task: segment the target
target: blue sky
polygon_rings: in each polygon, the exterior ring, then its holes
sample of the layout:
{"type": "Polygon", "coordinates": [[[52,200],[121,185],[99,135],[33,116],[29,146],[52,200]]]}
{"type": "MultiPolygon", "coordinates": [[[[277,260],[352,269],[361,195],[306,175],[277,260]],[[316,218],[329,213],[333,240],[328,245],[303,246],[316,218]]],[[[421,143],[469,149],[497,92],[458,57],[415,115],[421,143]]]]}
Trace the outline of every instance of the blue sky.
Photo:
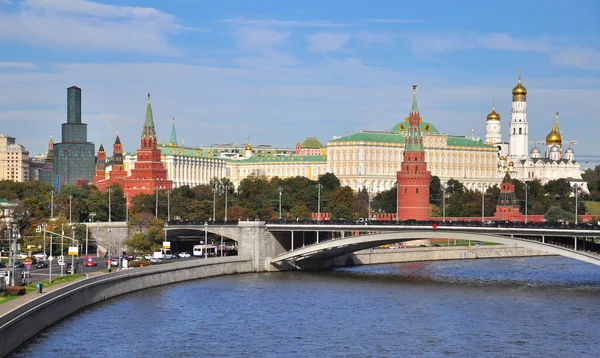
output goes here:
{"type": "Polygon", "coordinates": [[[423,118],[448,134],[467,135],[473,126],[477,136],[484,137],[486,115],[490,112],[493,98],[502,117],[503,140],[508,140],[512,86],[516,85],[518,69],[522,69],[523,83],[528,89],[528,113],[530,140],[543,139],[551,128],[555,111],[559,111],[564,140],[577,140],[576,154],[600,154],[600,117],[600,2],[579,0],[565,2],[531,1],[346,1],[120,0],[0,0],[0,132],[16,137],[34,154],[44,153],[50,133],[60,142],[60,124],[66,121],[66,88],[75,84],[83,89],[83,121],[89,125],[88,139],[98,145],[101,140],[110,147],[118,131],[126,151],[137,150],[144,120],[147,91],[151,93],[156,127],[160,142],[170,139],[171,118],[175,118],[178,137],[185,136],[186,147],[220,143],[245,143],[248,136],[252,143],[288,147],[313,135],[323,142],[364,129],[388,130],[405,118],[410,108],[413,82],[419,84],[419,107],[423,118]]]}

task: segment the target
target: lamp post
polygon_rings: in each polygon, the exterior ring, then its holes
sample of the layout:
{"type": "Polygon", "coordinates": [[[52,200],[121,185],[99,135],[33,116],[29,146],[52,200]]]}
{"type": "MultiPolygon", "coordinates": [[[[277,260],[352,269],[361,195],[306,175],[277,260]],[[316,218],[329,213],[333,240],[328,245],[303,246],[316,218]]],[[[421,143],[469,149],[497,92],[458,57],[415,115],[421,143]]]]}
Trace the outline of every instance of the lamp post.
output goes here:
{"type": "Polygon", "coordinates": [[[51,197],[51,209],[50,218],[53,218],[54,201],[54,197],[55,191],[53,190],[50,191],[51,197]]]}
{"type": "Polygon", "coordinates": [[[69,202],[69,223],[70,223],[74,222],[72,220],[72,199],[73,199],[72,195],[70,195],[68,196],[69,202]]]}
{"type": "Polygon", "coordinates": [[[227,182],[225,185],[225,207],[224,220],[226,223],[228,219],[227,214],[228,216],[228,192],[229,186],[227,182]]]}
{"type": "Polygon", "coordinates": [[[109,269],[111,264],[110,259],[110,246],[111,218],[111,200],[112,188],[108,188],[107,193],[108,191],[108,224],[109,222],[107,229],[108,235],[107,233],[108,245],[108,249],[109,269]]]}
{"type": "Polygon", "coordinates": [[[167,222],[171,221],[170,220],[170,190],[167,190],[167,200],[168,198],[167,202],[168,206],[167,218],[167,222]]]}
{"type": "MultiPolygon", "coordinates": [[[[72,227],[72,236],[73,244],[71,245],[75,245],[75,233],[76,227],[75,223],[73,223],[71,229],[72,227]]],[[[75,274],[74,257],[74,255],[70,255],[72,256],[72,260],[71,273],[72,275],[75,274]]]]}
{"type": "Polygon", "coordinates": [[[159,217],[158,216],[158,189],[160,188],[156,187],[155,190],[156,188],[155,205],[155,218],[159,217]]]}
{"type": "Polygon", "coordinates": [[[486,222],[485,221],[485,200],[484,202],[485,190],[486,185],[485,183],[481,183],[480,185],[482,193],[482,223],[486,222]]]}
{"type": "Polygon", "coordinates": [[[10,285],[15,286],[16,283],[15,278],[15,270],[16,256],[18,237],[17,225],[16,224],[12,224],[12,237],[13,241],[12,262],[12,270],[11,281],[10,285]]]}
{"type": "Polygon", "coordinates": [[[204,248],[204,249],[202,253],[204,256],[204,258],[207,258],[208,256],[208,249],[207,232],[208,224],[205,220],[204,227],[205,233],[204,248]]]}
{"type": "Polygon", "coordinates": [[[575,196],[575,225],[578,225],[578,192],[579,186],[578,184],[574,184],[575,196]]]}
{"type": "Polygon", "coordinates": [[[320,200],[321,194],[321,190],[322,184],[318,183],[316,186],[318,190],[318,214],[317,221],[320,222],[321,220],[320,211],[321,205],[320,200]]]}
{"type": "MultiPolygon", "coordinates": [[[[51,283],[52,281],[52,263],[53,259],[52,252],[53,239],[53,235],[51,234],[50,236],[49,255],[48,259],[49,263],[49,281],[47,282],[51,283]]],[[[44,231],[45,233],[46,229],[44,226],[44,231]]]]}
{"type": "Polygon", "coordinates": [[[399,199],[400,189],[400,185],[398,182],[396,185],[397,192],[396,199],[396,222],[398,225],[399,221],[399,199]]]}
{"type": "Polygon", "coordinates": [[[528,185],[529,184],[525,183],[525,224],[529,223],[528,222],[528,185]]]}
{"type": "Polygon", "coordinates": [[[126,223],[128,223],[129,204],[129,193],[125,193],[126,201],[126,223]]]}
{"type": "Polygon", "coordinates": [[[367,190],[368,200],[368,215],[367,220],[370,221],[371,219],[371,200],[370,189],[368,186],[367,190]]]}
{"type": "Polygon", "coordinates": [[[283,189],[281,186],[277,188],[279,195],[279,218],[281,221],[282,217],[282,207],[281,202],[282,204],[282,197],[283,189]]]}
{"type": "Polygon", "coordinates": [[[43,229],[43,251],[45,259],[47,257],[46,252],[46,246],[45,242],[46,238],[46,229],[47,223],[43,221],[41,225],[43,229]]]}
{"type": "Polygon", "coordinates": [[[212,221],[214,222],[216,218],[216,196],[218,188],[216,183],[215,183],[212,190],[213,192],[213,210],[212,221]]]}
{"type": "Polygon", "coordinates": [[[446,190],[448,186],[448,184],[447,183],[443,183],[441,186],[443,194],[442,202],[443,206],[443,221],[445,224],[446,220],[445,203],[446,190]]]}

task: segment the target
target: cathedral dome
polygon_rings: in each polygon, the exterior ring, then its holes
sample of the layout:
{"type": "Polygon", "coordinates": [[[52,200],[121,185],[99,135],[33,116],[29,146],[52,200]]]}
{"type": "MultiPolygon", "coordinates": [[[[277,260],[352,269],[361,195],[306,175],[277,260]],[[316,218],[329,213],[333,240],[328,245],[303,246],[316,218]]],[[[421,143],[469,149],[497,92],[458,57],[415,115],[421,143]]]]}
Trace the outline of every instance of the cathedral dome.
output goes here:
{"type": "Polygon", "coordinates": [[[495,110],[493,106],[492,112],[490,112],[487,116],[487,120],[500,120],[500,116],[495,110]]]}
{"type": "Polygon", "coordinates": [[[536,147],[534,147],[531,151],[532,156],[534,154],[541,154],[540,149],[536,147]]]}
{"type": "Polygon", "coordinates": [[[574,153],[573,149],[570,147],[566,149],[565,154],[570,154],[574,153]]]}
{"type": "Polygon", "coordinates": [[[526,96],[527,94],[527,90],[521,83],[521,77],[519,76],[518,82],[517,86],[513,88],[512,93],[513,96],[526,96]]]}
{"type": "Polygon", "coordinates": [[[556,152],[560,152],[560,148],[556,145],[553,145],[550,149],[550,151],[551,153],[556,152]]]}
{"type": "Polygon", "coordinates": [[[505,159],[504,155],[503,157],[502,155],[500,158],[501,161],[504,161],[505,159]]]}
{"type": "Polygon", "coordinates": [[[560,145],[562,142],[562,138],[560,134],[556,129],[556,125],[553,125],[551,132],[547,135],[546,140],[546,144],[549,145],[560,145]]]}
{"type": "Polygon", "coordinates": [[[251,151],[252,150],[252,146],[248,143],[245,147],[246,152],[247,151],[251,151]]]}
{"type": "Polygon", "coordinates": [[[512,161],[510,161],[508,165],[509,167],[513,167],[514,166],[514,162],[512,161]]]}

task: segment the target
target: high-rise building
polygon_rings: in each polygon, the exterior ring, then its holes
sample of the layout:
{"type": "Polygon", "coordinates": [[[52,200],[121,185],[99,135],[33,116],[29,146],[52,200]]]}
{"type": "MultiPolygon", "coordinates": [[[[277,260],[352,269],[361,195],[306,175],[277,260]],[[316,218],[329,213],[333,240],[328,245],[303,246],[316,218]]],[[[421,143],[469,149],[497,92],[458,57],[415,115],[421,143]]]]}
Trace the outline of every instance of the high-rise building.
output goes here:
{"type": "Polygon", "coordinates": [[[15,138],[0,133],[0,180],[8,180],[18,182],[24,182],[29,181],[29,152],[24,146],[17,144],[15,138]]]}
{"type": "Polygon", "coordinates": [[[405,148],[403,154],[403,160],[401,164],[401,170],[397,172],[398,199],[398,220],[405,220],[412,219],[419,220],[427,220],[430,218],[429,207],[429,188],[431,180],[431,172],[427,170],[427,165],[423,143],[423,139],[420,128],[421,121],[416,98],[417,85],[413,85],[413,98],[411,111],[409,117],[409,122],[408,131],[405,138],[405,148]]]}
{"type": "Polygon", "coordinates": [[[54,158],[54,142],[51,134],[48,144],[48,150],[44,162],[42,166],[39,170],[38,176],[39,180],[46,184],[50,185],[54,187],[56,186],[56,175],[54,171],[54,164],[53,166],[54,158]]]}
{"type": "Polygon", "coordinates": [[[62,142],[54,144],[54,171],[57,176],[57,183],[58,189],[63,185],[79,185],[91,182],[95,173],[95,163],[94,144],[87,141],[87,124],[81,122],[81,88],[74,86],[67,89],[68,98],[67,111],[67,122],[62,124],[62,142]]]}

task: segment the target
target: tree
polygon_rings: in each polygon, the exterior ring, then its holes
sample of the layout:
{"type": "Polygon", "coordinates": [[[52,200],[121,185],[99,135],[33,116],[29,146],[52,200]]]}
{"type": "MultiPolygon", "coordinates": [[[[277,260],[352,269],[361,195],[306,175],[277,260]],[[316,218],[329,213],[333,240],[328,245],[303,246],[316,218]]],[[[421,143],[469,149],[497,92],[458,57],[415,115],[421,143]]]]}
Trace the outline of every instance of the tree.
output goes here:
{"type": "Polygon", "coordinates": [[[332,219],[339,219],[343,218],[348,219],[353,219],[354,217],[352,210],[354,199],[353,190],[349,187],[343,187],[334,191],[331,195],[329,206],[331,213],[332,219]]]}
{"type": "Polygon", "coordinates": [[[311,217],[311,212],[309,208],[305,205],[303,204],[299,204],[301,205],[296,205],[291,208],[289,212],[290,219],[293,220],[301,220],[310,219],[311,217]]]}
{"type": "Polygon", "coordinates": [[[547,211],[544,216],[547,221],[552,222],[563,222],[565,223],[574,221],[574,214],[567,211],[557,206],[551,206],[547,211]]]}
{"type": "Polygon", "coordinates": [[[396,213],[397,209],[397,187],[395,184],[394,187],[389,190],[383,191],[375,195],[372,202],[372,208],[375,212],[384,213],[396,213]]]}
{"type": "Polygon", "coordinates": [[[441,205],[441,203],[443,192],[441,182],[438,176],[432,176],[429,188],[430,188],[430,203],[434,203],[440,205],[441,205]]]}

